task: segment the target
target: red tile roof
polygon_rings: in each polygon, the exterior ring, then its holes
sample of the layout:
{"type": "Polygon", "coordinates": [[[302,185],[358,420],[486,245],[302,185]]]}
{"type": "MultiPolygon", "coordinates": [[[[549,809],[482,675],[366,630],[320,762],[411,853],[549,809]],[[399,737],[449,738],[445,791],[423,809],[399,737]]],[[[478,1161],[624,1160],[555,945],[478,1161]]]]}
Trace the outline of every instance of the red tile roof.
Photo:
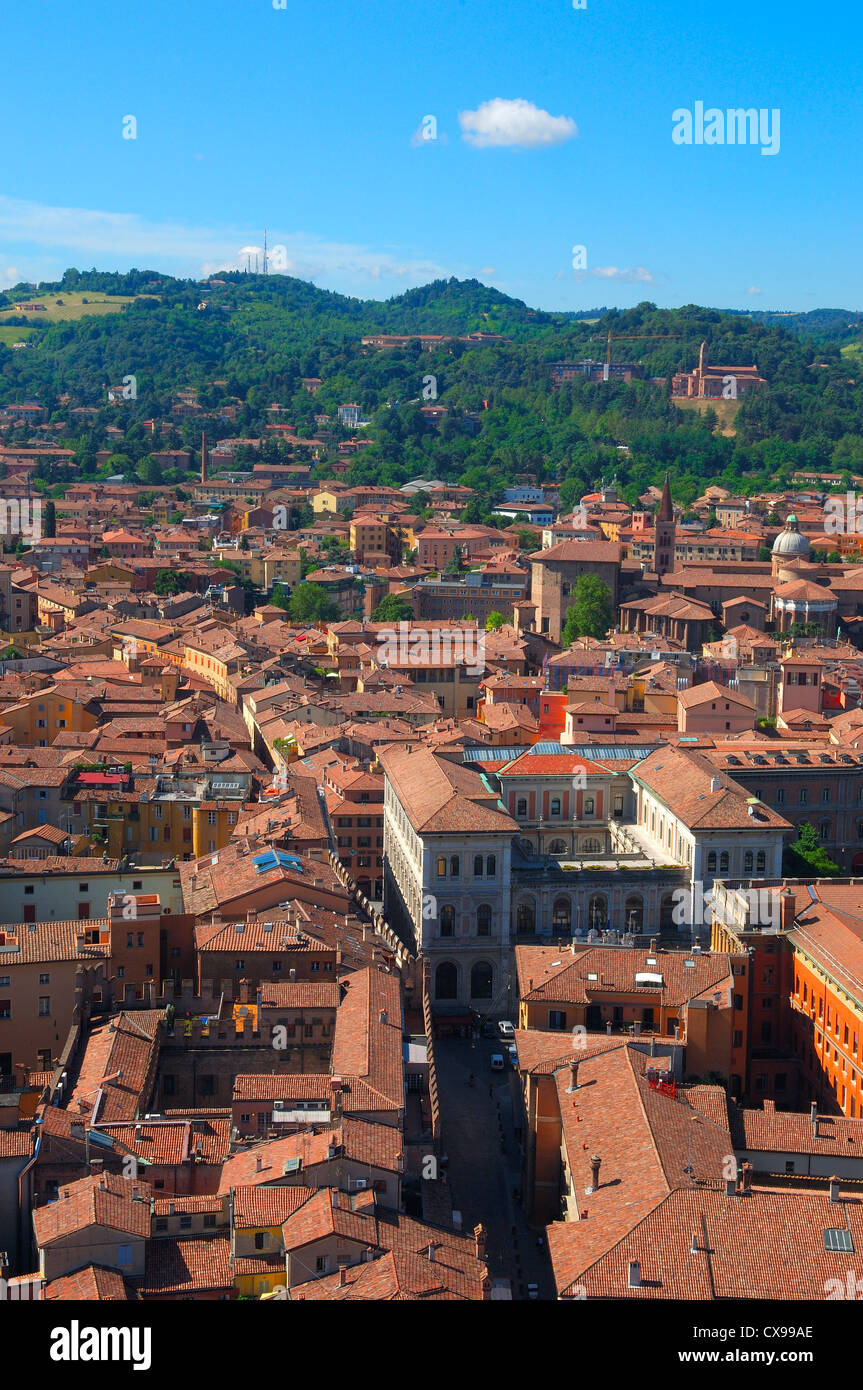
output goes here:
{"type": "Polygon", "coordinates": [[[205,1292],[218,1291],[227,1292],[233,1290],[233,1274],[230,1262],[230,1241],[228,1237],[219,1235],[206,1237],[199,1236],[174,1239],[160,1238],[147,1242],[145,1276],[137,1290],[143,1298],[164,1298],[171,1295],[195,1296],[205,1292]]]}
{"type": "Polygon", "coordinates": [[[42,1247],[92,1226],[104,1226],[117,1231],[145,1239],[150,1234],[150,1187],[145,1183],[107,1172],[60,1186],[57,1200],[33,1211],[33,1220],[36,1244],[42,1247]]]}

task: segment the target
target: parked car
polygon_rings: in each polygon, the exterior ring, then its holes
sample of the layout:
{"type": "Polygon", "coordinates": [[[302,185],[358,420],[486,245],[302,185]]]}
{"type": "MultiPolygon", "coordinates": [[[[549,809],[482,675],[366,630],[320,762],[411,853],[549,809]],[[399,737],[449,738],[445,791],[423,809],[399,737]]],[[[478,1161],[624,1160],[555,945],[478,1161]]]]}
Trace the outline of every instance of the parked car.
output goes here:
{"type": "Polygon", "coordinates": [[[482,1023],[480,1032],[482,1038],[498,1038],[498,1029],[496,1023],[490,1020],[486,1020],[482,1023]]]}
{"type": "Polygon", "coordinates": [[[490,1066],[492,1071],[503,1071],[505,1068],[504,1058],[502,1054],[492,1054],[490,1058],[490,1066]]]}
{"type": "Polygon", "coordinates": [[[513,1040],[515,1031],[512,1021],[507,1020],[503,1020],[498,1023],[498,1032],[500,1037],[507,1040],[513,1040]]]}
{"type": "Polygon", "coordinates": [[[515,1069],[518,1067],[518,1058],[517,1049],[515,1044],[510,1044],[506,1051],[506,1055],[512,1068],[515,1069]]]}

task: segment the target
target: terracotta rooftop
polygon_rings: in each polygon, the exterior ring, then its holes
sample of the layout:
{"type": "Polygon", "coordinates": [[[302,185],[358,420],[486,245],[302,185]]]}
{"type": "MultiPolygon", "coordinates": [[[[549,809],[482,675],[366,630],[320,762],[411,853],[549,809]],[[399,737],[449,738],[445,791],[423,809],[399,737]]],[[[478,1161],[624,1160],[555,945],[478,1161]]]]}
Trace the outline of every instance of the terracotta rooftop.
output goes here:
{"type": "Polygon", "coordinates": [[[151,1189],[147,1183],[106,1172],[63,1185],[59,1188],[57,1200],[33,1211],[33,1224],[37,1246],[43,1247],[93,1226],[103,1226],[116,1231],[146,1239],[150,1232],[150,1203],[151,1189]]]}

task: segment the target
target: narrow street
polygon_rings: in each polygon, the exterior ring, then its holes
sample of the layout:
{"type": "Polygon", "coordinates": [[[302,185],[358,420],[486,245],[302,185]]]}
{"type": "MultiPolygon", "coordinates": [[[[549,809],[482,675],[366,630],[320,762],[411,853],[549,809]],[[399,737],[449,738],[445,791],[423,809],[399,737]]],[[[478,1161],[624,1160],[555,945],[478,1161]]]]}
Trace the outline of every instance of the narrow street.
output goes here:
{"type": "Polygon", "coordinates": [[[504,1045],[496,1040],[441,1039],[435,1045],[442,1118],[442,1152],[448,1156],[448,1175],[453,1207],[462,1214],[462,1230],[469,1234],[480,1221],[488,1233],[487,1258],[491,1279],[510,1279],[514,1299],[527,1298],[527,1284],[536,1283],[541,1300],[555,1297],[544,1240],[541,1248],[536,1244],[541,1232],[529,1228],[516,1195],[521,1185],[521,1153],[514,1133],[518,1112],[518,1075],[508,1066],[504,1073],[490,1071],[490,1055],[504,1051],[504,1045]],[[475,1078],[475,1087],[468,1085],[471,1072],[475,1078]]]}

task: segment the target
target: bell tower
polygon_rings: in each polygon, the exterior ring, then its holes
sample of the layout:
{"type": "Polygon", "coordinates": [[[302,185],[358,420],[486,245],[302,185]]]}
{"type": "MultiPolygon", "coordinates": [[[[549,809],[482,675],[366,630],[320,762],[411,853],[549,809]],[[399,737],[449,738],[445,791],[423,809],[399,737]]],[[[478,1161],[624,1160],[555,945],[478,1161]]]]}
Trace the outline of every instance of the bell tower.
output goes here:
{"type": "Polygon", "coordinates": [[[655,519],[654,571],[660,576],[673,570],[675,563],[675,551],[676,527],[668,477],[666,472],[660,504],[655,519]]]}

